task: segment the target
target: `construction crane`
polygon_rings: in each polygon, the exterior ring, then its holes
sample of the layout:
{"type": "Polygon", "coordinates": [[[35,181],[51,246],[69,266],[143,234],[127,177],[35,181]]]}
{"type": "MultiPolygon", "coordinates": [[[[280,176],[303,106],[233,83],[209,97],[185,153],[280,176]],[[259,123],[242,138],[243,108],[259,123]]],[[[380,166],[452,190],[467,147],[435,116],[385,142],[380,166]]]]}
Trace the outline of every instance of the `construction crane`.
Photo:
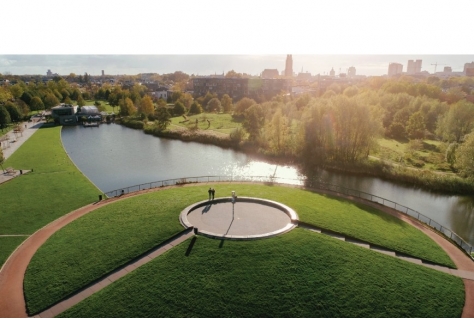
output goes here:
{"type": "Polygon", "coordinates": [[[436,69],[438,65],[447,65],[445,64],[438,64],[436,61],[435,64],[430,64],[435,66],[434,73],[436,73],[436,69]]]}

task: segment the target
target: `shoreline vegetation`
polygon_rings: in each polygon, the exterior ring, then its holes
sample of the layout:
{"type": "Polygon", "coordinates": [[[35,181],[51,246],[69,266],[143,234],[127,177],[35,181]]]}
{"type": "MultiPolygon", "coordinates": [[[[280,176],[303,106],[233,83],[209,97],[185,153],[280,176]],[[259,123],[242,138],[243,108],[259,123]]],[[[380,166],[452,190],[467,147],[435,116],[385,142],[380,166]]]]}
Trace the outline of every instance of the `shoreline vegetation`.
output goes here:
{"type": "Polygon", "coordinates": [[[349,164],[341,163],[331,163],[318,166],[316,165],[311,166],[298,160],[296,156],[266,154],[263,150],[251,142],[247,141],[244,142],[240,141],[232,140],[230,134],[218,133],[214,131],[197,129],[190,129],[174,126],[165,130],[162,130],[151,124],[145,124],[142,120],[127,118],[122,118],[118,123],[129,128],[143,130],[145,134],[149,134],[158,137],[165,138],[176,139],[188,142],[194,142],[213,145],[225,148],[230,148],[251,155],[256,156],[268,161],[289,165],[296,165],[302,168],[303,172],[309,178],[320,169],[334,172],[354,175],[369,176],[414,187],[418,187],[422,189],[434,192],[462,195],[469,195],[474,193],[474,181],[468,179],[464,179],[456,175],[452,174],[398,165],[386,160],[379,158],[373,158],[349,164]]]}

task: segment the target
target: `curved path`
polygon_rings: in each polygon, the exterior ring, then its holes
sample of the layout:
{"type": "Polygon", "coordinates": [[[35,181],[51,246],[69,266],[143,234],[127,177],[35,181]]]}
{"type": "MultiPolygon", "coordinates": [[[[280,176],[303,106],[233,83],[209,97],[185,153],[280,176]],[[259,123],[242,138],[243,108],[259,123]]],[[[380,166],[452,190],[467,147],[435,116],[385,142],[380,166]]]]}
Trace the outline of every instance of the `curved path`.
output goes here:
{"type": "MultiPolygon", "coordinates": [[[[170,186],[161,188],[145,190],[109,199],[91,204],[78,209],[52,222],[36,232],[32,235],[15,250],[0,270],[0,317],[27,317],[23,288],[24,275],[31,259],[39,247],[55,232],[74,220],[96,209],[120,200],[145,193],[157,191],[172,188],[177,186],[170,186]]],[[[474,270],[474,262],[459,249],[443,237],[424,224],[392,209],[381,205],[349,196],[333,192],[316,189],[311,189],[316,192],[335,195],[368,205],[376,208],[403,220],[421,230],[441,246],[451,258],[458,268],[457,276],[464,277],[469,277],[474,270]]],[[[465,287],[465,303],[461,317],[474,317],[474,279],[463,279],[465,287]]],[[[183,185],[186,187],[191,187],[196,185],[183,185]]],[[[296,186],[289,186],[300,188],[296,186]]]]}

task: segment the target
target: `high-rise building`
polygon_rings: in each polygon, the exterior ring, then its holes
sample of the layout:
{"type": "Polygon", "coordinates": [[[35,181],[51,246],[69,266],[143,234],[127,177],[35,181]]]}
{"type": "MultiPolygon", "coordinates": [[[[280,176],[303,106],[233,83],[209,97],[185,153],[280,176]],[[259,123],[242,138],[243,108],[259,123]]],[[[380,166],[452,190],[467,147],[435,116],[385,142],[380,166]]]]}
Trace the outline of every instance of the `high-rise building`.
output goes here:
{"type": "Polygon", "coordinates": [[[329,73],[330,76],[333,77],[335,76],[335,72],[333,68],[332,68],[330,72],[329,73]]]}
{"type": "Polygon", "coordinates": [[[52,75],[52,73],[50,69],[48,69],[47,74],[48,77],[51,77],[52,75]]]}
{"type": "Polygon", "coordinates": [[[288,77],[292,77],[293,75],[293,64],[292,55],[287,55],[285,67],[285,76],[288,77]]]}
{"type": "Polygon", "coordinates": [[[102,70],[102,77],[105,75],[104,70],[102,70]]]}
{"type": "Polygon", "coordinates": [[[448,66],[445,66],[443,72],[449,73],[447,72],[452,72],[452,68],[448,66]]]}
{"type": "Polygon", "coordinates": [[[399,74],[401,74],[403,71],[403,65],[399,63],[390,63],[388,69],[388,75],[389,77],[392,76],[399,74]]]}
{"type": "Polygon", "coordinates": [[[348,73],[348,77],[354,77],[356,74],[356,68],[352,66],[350,68],[349,66],[348,73]]]}
{"type": "Polygon", "coordinates": [[[421,71],[422,64],[422,60],[408,60],[407,69],[407,74],[413,74],[420,73],[421,71]]]}

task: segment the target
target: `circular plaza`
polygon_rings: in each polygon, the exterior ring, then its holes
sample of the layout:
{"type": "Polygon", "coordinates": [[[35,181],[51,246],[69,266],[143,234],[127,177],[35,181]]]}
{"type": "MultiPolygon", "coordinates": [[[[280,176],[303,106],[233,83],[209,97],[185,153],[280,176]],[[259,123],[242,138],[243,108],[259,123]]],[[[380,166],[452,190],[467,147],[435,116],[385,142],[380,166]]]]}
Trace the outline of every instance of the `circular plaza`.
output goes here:
{"type": "Polygon", "coordinates": [[[198,202],[187,207],[180,213],[180,221],[182,225],[188,228],[194,227],[196,233],[215,238],[245,240],[271,237],[292,230],[297,224],[298,220],[298,216],[294,210],[287,206],[278,202],[259,198],[247,197],[242,197],[236,198],[228,197],[198,202]]]}

